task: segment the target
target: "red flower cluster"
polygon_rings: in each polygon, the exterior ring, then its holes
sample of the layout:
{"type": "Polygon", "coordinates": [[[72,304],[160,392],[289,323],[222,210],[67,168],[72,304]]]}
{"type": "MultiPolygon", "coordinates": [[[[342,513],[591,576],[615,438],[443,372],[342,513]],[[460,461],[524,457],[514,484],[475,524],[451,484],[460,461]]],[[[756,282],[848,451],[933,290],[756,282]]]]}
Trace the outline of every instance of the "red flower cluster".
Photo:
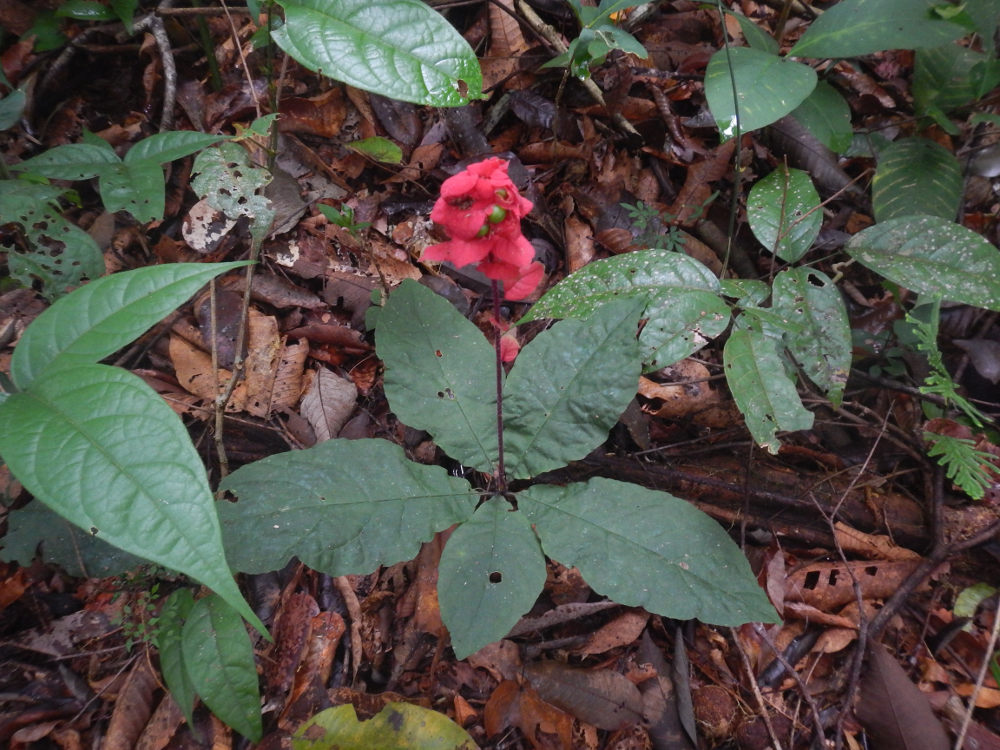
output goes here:
{"type": "Polygon", "coordinates": [[[544,269],[541,263],[534,261],[534,248],[522,234],[520,220],[532,209],[532,203],[521,196],[508,175],[508,162],[492,157],[469,166],[466,170],[451,177],[442,184],[440,197],[434,205],[431,215],[432,220],[444,227],[452,240],[425,248],[421,259],[435,261],[450,261],[458,266],[476,263],[477,269],[489,278],[504,282],[504,297],[517,301],[530,295],[541,281],[544,269]]]}

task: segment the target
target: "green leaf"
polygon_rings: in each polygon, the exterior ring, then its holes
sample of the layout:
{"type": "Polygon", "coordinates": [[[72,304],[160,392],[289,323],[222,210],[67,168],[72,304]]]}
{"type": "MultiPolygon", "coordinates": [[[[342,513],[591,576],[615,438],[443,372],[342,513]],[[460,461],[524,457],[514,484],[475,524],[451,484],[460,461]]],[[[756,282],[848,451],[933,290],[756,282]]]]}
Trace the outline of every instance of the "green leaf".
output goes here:
{"type": "Polygon", "coordinates": [[[894,219],[874,225],[853,236],[844,248],[853,258],[895,283],[913,291],[947,300],[1000,311],[1000,252],[980,235],[958,224],[939,217],[918,215],[894,219]]]}
{"type": "Polygon", "coordinates": [[[764,31],[752,21],[742,14],[728,11],[726,13],[736,19],[739,25],[744,38],[749,47],[763,51],[773,55],[778,55],[780,48],[778,42],[771,35],[764,31]]]}
{"type": "Polygon", "coordinates": [[[375,4],[367,0],[340,0],[333,4],[325,0],[283,0],[279,3],[285,10],[285,25],[273,33],[274,40],[284,51],[308,69],[362,89],[394,99],[432,106],[461,106],[481,97],[482,79],[477,58],[469,45],[443,17],[419,0],[383,0],[375,4]]]}
{"type": "Polygon", "coordinates": [[[40,502],[31,502],[24,508],[8,511],[8,529],[2,540],[3,546],[0,557],[5,560],[16,560],[26,567],[31,564],[41,549],[40,560],[61,566],[70,576],[103,578],[118,575],[143,563],[142,559],[114,547],[103,540],[87,533],[70,523],[40,502]]]}
{"type": "Polygon", "coordinates": [[[627,299],[604,305],[583,321],[563,320],[540,334],[520,352],[504,387],[504,441],[508,476],[528,478],[582,458],[607,439],[608,433],[636,393],[640,371],[639,353],[636,338],[639,318],[644,306],[642,300],[627,299]]]}
{"type": "Polygon", "coordinates": [[[640,606],[654,613],[681,620],[697,618],[707,623],[736,626],[750,621],[777,622],[776,614],[756,580],[742,552],[715,521],[686,502],[666,493],[602,477],[565,486],[535,485],[518,495],[518,505],[535,527],[546,555],[566,565],[577,567],[592,589],[626,606],[640,606]]]}
{"type": "Polygon", "coordinates": [[[755,441],[775,455],[781,445],[776,436],[777,431],[793,431],[811,429],[814,415],[804,408],[793,381],[788,375],[774,339],[758,328],[738,327],[732,331],[724,347],[723,358],[727,381],[735,401],[745,419],[748,428],[755,441]]]}
{"type": "Polygon", "coordinates": [[[227,138],[223,135],[209,134],[192,131],[171,131],[152,135],[136,143],[126,154],[123,161],[127,164],[137,164],[141,162],[151,162],[157,165],[161,165],[184,157],[199,151],[227,138]]]}
{"type": "Polygon", "coordinates": [[[120,164],[122,162],[108,143],[102,141],[98,143],[80,143],[63,145],[47,150],[37,156],[10,166],[11,170],[32,172],[51,179],[74,180],[88,179],[100,175],[112,165],[120,164]]]}
{"type": "Polygon", "coordinates": [[[190,589],[184,588],[171,593],[161,608],[156,636],[156,643],[160,658],[160,670],[167,688],[190,726],[194,726],[193,715],[196,693],[184,663],[183,650],[183,627],[194,607],[195,602],[190,589]]]}
{"type": "Polygon", "coordinates": [[[833,404],[839,406],[848,377],[852,356],[851,331],[845,304],[838,288],[827,276],[818,270],[807,268],[796,268],[783,271],[776,276],[773,286],[773,308],[792,324],[784,338],[785,344],[811,381],[824,390],[833,404]]]}
{"type": "Polygon", "coordinates": [[[292,750],[414,750],[477,750],[478,746],[464,730],[442,714],[413,704],[390,701],[378,714],[366,721],[359,721],[353,705],[345,704],[324,710],[312,717],[295,732],[292,739],[292,750]]]}
{"type": "Polygon", "coordinates": [[[940,18],[932,10],[938,0],[842,0],[814,21],[790,51],[789,56],[820,58],[835,58],[859,56],[890,49],[917,49],[939,46],[962,36],[966,33],[962,27],[940,18]]]}
{"type": "Polygon", "coordinates": [[[471,519],[459,526],[450,536],[440,561],[437,587],[442,619],[449,631],[456,658],[463,659],[481,648],[506,636],[524,613],[530,610],[544,586],[546,578],[546,563],[538,541],[524,513],[514,511],[503,497],[495,497],[479,507],[471,519]]]}
{"type": "Polygon", "coordinates": [[[720,282],[709,269],[689,256],[665,250],[655,249],[628,253],[591,263],[568,277],[546,293],[520,321],[525,322],[542,318],[584,318],[606,302],[625,297],[641,299],[646,302],[647,323],[638,337],[644,371],[655,370],[674,363],[698,350],[729,326],[730,310],[719,296],[720,282]]]}
{"type": "Polygon", "coordinates": [[[985,39],[993,39],[1000,20],[1000,0],[966,0],[962,5],[972,18],[981,37],[985,39]]]}
{"type": "Polygon", "coordinates": [[[442,467],[418,464],[407,459],[400,447],[383,440],[328,440],[307,450],[281,453],[244,466],[220,482],[220,488],[238,495],[238,503],[222,503],[219,508],[227,552],[234,569],[255,574],[281,568],[295,555],[312,568],[332,575],[367,574],[381,566],[414,558],[422,543],[432,538],[435,533],[472,516],[478,496],[464,479],[450,476],[442,467]]]}
{"type": "Polygon", "coordinates": [[[796,109],[812,92],[817,82],[816,72],[809,67],[757,49],[729,47],[718,50],[709,61],[704,82],[707,102],[724,140],[735,137],[737,127],[743,133],[767,126],[796,109]],[[733,97],[734,79],[738,100],[738,109],[733,97]]]}
{"type": "Polygon", "coordinates": [[[933,48],[918,50],[915,56],[912,90],[915,109],[918,114],[928,114],[933,110],[950,112],[979,98],[978,86],[972,72],[977,64],[988,62],[989,58],[984,53],[953,43],[933,48]]]}
{"type": "Polygon", "coordinates": [[[762,245],[783,260],[790,263],[798,260],[806,254],[819,234],[822,222],[822,214],[819,210],[820,198],[807,172],[781,165],[766,177],[757,182],[750,190],[747,202],[748,221],[755,236],[762,245]]]}
{"type": "Polygon", "coordinates": [[[927,138],[912,137],[898,140],[880,153],[873,184],[872,204],[876,221],[880,222],[916,214],[926,214],[950,220],[956,216],[963,191],[962,168],[957,158],[943,147],[927,138]]]}
{"type": "Polygon", "coordinates": [[[127,211],[139,222],[144,223],[162,219],[165,205],[165,187],[163,170],[159,165],[151,162],[139,162],[128,164],[116,164],[101,173],[99,181],[99,189],[105,208],[108,212],[127,211]]]}
{"type": "Polygon", "coordinates": [[[130,343],[178,307],[212,278],[227,271],[247,265],[243,261],[217,264],[182,263],[147,267],[98,279],[56,302],[35,319],[23,334],[15,349],[11,363],[11,374],[16,385],[23,390],[44,372],[59,368],[95,363],[130,343]]]}
{"type": "Polygon", "coordinates": [[[85,279],[95,279],[106,273],[103,256],[95,241],[83,230],[63,218],[57,211],[59,197],[65,192],[57,187],[29,183],[23,180],[0,180],[0,214],[2,221],[19,224],[29,247],[26,251],[17,247],[9,248],[7,259],[10,276],[22,284],[29,287],[37,281],[41,283],[41,292],[50,300],[59,297],[78,285],[85,279]]]}
{"type": "Polygon", "coordinates": [[[134,16],[138,7],[138,0],[111,0],[110,5],[115,14],[123,23],[129,35],[133,33],[133,24],[134,16]]]}
{"type": "Polygon", "coordinates": [[[402,151],[398,145],[384,137],[377,136],[348,143],[348,147],[377,161],[384,163],[397,165],[401,163],[403,156],[402,151]]]}
{"type": "Polygon", "coordinates": [[[261,707],[258,680],[252,645],[244,624],[236,610],[218,596],[211,595],[195,602],[183,626],[181,646],[185,671],[195,691],[214,714],[225,723],[252,741],[260,741],[262,734],[261,707]]]}
{"type": "Polygon", "coordinates": [[[850,107],[842,95],[833,87],[824,81],[818,81],[814,90],[790,115],[794,118],[822,143],[836,153],[843,153],[851,146],[853,135],[850,107]]]}
{"type": "Polygon", "coordinates": [[[89,21],[106,21],[115,20],[116,17],[112,10],[105,5],[94,0],[64,0],[55,11],[55,15],[58,17],[89,21]]]}
{"type": "Polygon", "coordinates": [[[180,419],[167,404],[138,377],[122,369],[96,364],[80,364],[70,369],[58,368],[34,379],[29,389],[10,396],[0,407],[4,428],[0,433],[0,454],[18,479],[39,500],[82,529],[130,553],[189,575],[219,593],[263,633],[263,626],[243,599],[226,563],[215,506],[200,457],[180,419]]]}
{"type": "Polygon", "coordinates": [[[0,99],[0,130],[6,130],[14,126],[20,119],[26,103],[26,95],[21,89],[15,89],[6,96],[0,99]]]}
{"type": "Polygon", "coordinates": [[[495,353],[483,334],[445,299],[415,281],[405,281],[393,291],[380,314],[376,331],[377,354],[385,364],[384,389],[391,408],[405,425],[430,432],[439,447],[460,463],[492,474],[497,460],[495,353]]]}

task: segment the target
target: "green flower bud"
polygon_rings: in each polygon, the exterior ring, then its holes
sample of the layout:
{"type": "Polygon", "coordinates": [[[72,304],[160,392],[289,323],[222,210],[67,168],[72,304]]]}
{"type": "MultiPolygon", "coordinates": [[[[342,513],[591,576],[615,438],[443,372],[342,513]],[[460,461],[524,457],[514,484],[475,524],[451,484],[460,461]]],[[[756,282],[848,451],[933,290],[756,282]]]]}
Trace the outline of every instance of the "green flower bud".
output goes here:
{"type": "Polygon", "coordinates": [[[487,217],[488,223],[497,224],[501,222],[505,219],[507,214],[506,210],[497,205],[493,205],[487,217]]]}
{"type": "Polygon", "coordinates": [[[475,238],[482,238],[486,236],[489,232],[490,228],[489,224],[484,224],[478,231],[475,238]]]}

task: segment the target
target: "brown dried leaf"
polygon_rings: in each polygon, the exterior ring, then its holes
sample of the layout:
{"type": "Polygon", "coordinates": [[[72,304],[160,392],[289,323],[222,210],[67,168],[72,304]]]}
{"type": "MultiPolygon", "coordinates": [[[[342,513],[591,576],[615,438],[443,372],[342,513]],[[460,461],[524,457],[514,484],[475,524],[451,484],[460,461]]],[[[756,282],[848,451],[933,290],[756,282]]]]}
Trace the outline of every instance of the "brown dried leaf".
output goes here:
{"type": "MultiPolygon", "coordinates": [[[[220,369],[216,374],[214,385],[211,370],[211,356],[206,352],[192,345],[179,336],[171,335],[169,343],[169,356],[174,367],[178,382],[184,389],[206,401],[213,402],[217,396],[224,391],[231,375],[231,371],[220,369]]],[[[234,390],[225,410],[232,412],[244,411],[246,401],[246,386],[241,382],[234,390]]]]}
{"type": "Polygon", "coordinates": [[[854,600],[855,596],[851,573],[856,579],[864,598],[887,598],[895,592],[906,578],[919,564],[919,560],[891,561],[862,561],[819,563],[804,566],[789,575],[785,595],[786,602],[800,601],[824,611],[830,612],[854,600]]]}
{"type": "Polygon", "coordinates": [[[572,717],[542,699],[530,684],[521,685],[511,680],[505,680],[494,691],[484,709],[484,727],[488,736],[493,737],[512,726],[517,727],[536,750],[556,750],[573,747],[572,736],[573,721],[572,717]]]}
{"type": "Polygon", "coordinates": [[[283,342],[278,333],[277,320],[272,316],[266,316],[252,308],[249,312],[249,338],[248,353],[245,361],[246,409],[253,416],[265,418],[270,414],[272,407],[272,397],[278,364],[283,348],[283,342]]]}
{"type": "Polygon", "coordinates": [[[300,412],[313,428],[318,443],[336,437],[345,423],[349,420],[355,409],[358,390],[352,381],[339,376],[327,368],[321,367],[310,380],[301,401],[300,412]]]}
{"type": "Polygon", "coordinates": [[[644,630],[649,617],[648,613],[643,610],[636,609],[626,611],[601,627],[590,635],[585,644],[574,650],[575,653],[585,656],[603,653],[615,648],[633,643],[644,630]]]}
{"type": "Polygon", "coordinates": [[[642,722],[643,700],[637,687],[620,673],[607,669],[588,670],[571,668],[555,662],[541,662],[527,665],[524,672],[527,679],[543,699],[572,714],[582,721],[606,730],[616,730],[622,727],[642,722]]]}
{"type": "Polygon", "coordinates": [[[152,696],[158,686],[156,677],[153,673],[146,658],[140,656],[130,671],[123,688],[115,701],[114,708],[102,746],[108,750],[132,750],[152,713],[152,696]]]}

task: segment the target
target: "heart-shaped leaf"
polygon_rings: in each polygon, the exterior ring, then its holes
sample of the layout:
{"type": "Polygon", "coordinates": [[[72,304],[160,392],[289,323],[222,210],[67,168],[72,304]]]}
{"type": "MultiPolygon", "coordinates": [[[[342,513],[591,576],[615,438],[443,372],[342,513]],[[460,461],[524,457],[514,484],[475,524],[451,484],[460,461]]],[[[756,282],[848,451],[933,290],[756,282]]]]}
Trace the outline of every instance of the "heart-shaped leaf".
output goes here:
{"type": "Polygon", "coordinates": [[[780,166],[751,188],[747,202],[747,215],[752,231],[759,242],[783,260],[790,263],[798,260],[807,253],[819,234],[823,217],[819,210],[820,198],[808,174],[800,170],[780,166]]]}

